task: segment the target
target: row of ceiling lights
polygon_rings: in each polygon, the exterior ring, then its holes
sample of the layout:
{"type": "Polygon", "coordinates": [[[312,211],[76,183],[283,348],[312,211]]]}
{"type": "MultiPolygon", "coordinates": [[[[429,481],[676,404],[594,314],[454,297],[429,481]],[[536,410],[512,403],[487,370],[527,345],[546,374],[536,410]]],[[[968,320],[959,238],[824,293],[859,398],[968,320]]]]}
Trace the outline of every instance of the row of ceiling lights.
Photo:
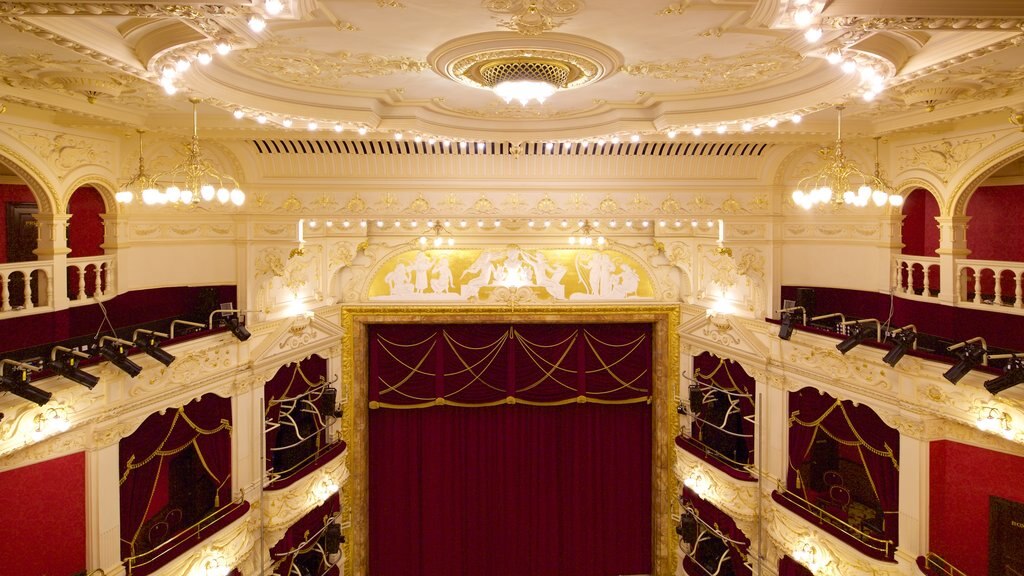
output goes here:
{"type": "MultiPolygon", "coordinates": [[[[687,221],[679,219],[671,220],[636,220],[628,219],[621,222],[616,219],[611,219],[606,223],[610,229],[625,228],[633,229],[635,228],[646,229],[656,224],[658,227],[679,229],[688,226],[694,229],[705,230],[713,228],[717,223],[713,220],[700,221],[695,219],[687,221]]],[[[360,220],[354,221],[347,219],[339,221],[328,219],[322,222],[325,228],[332,228],[337,225],[346,230],[355,226],[366,228],[372,223],[380,230],[389,227],[401,229],[407,227],[411,229],[417,229],[421,223],[417,220],[360,220]]],[[[564,229],[569,227],[572,223],[567,219],[562,219],[556,223],[550,220],[542,220],[528,219],[527,224],[530,228],[539,229],[546,229],[556,225],[564,229]]],[[[503,221],[499,219],[490,220],[478,219],[476,223],[477,228],[501,227],[503,221]]],[[[429,220],[424,223],[429,229],[440,223],[446,228],[454,227],[451,220],[439,221],[429,220]]],[[[583,226],[587,224],[595,228],[601,226],[601,220],[579,220],[576,226],[583,226]]],[[[322,223],[315,219],[304,220],[305,226],[311,229],[318,229],[322,223]]],[[[470,222],[465,219],[461,219],[455,223],[458,228],[470,228],[470,222]]]]}

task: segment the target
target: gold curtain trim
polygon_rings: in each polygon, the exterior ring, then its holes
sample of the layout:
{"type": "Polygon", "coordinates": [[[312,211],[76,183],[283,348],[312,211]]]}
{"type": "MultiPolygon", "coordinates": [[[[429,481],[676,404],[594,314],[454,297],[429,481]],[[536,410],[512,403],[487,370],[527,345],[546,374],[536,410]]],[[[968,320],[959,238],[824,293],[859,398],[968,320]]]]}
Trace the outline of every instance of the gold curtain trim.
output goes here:
{"type": "Polygon", "coordinates": [[[293,363],[294,368],[291,379],[280,397],[272,397],[267,399],[264,419],[265,421],[270,409],[273,405],[281,404],[286,399],[290,399],[291,388],[295,380],[297,374],[307,386],[308,389],[326,383],[326,381],[322,378],[315,383],[305,376],[301,369],[301,363],[293,363]]]}
{"type": "MultiPolygon", "coordinates": [[[[605,394],[612,393],[625,388],[638,392],[644,391],[632,386],[633,384],[647,373],[646,369],[628,383],[613,372],[612,367],[623,361],[632,354],[644,339],[643,335],[632,342],[622,345],[624,346],[632,344],[632,348],[624,354],[621,358],[610,364],[603,359],[594,346],[591,341],[592,336],[586,331],[584,331],[584,339],[590,349],[601,364],[602,368],[598,370],[593,370],[586,373],[607,372],[614,380],[621,385],[617,388],[602,392],[588,392],[591,394],[605,394]]],[[[592,338],[599,343],[606,344],[595,338],[592,338]]]]}
{"type": "Polygon", "coordinates": [[[725,358],[720,358],[719,364],[708,374],[704,374],[700,369],[696,370],[694,376],[695,379],[703,377],[711,383],[711,385],[722,390],[729,390],[730,388],[738,392],[745,393],[736,383],[726,364],[725,358]],[[715,375],[724,368],[725,374],[729,381],[730,387],[724,386],[715,380],[715,375]]]}
{"type": "Polygon", "coordinates": [[[574,376],[577,372],[561,366],[568,353],[574,349],[579,330],[573,331],[571,335],[559,343],[548,346],[535,345],[522,337],[519,332],[513,330],[513,335],[515,339],[523,343],[523,348],[536,367],[541,369],[543,375],[534,382],[523,387],[517,387],[517,391],[527,391],[537,386],[545,380],[550,379],[563,388],[575,391],[577,387],[566,385],[552,375],[557,369],[574,376]],[[556,363],[551,363],[535,352],[531,347],[552,348],[567,343],[568,343],[556,363]],[[550,367],[550,371],[545,369],[542,363],[550,367]]]}
{"type": "Polygon", "coordinates": [[[895,467],[898,471],[898,460],[887,443],[883,443],[884,449],[878,449],[873,447],[861,436],[856,428],[852,423],[842,404],[842,400],[836,400],[834,404],[830,407],[816,420],[809,422],[804,421],[799,418],[799,410],[792,412],[790,419],[790,426],[795,423],[801,426],[819,428],[828,436],[838,443],[847,446],[862,446],[878,456],[890,459],[895,467]],[[855,437],[857,441],[845,441],[836,437],[825,428],[821,424],[825,418],[829,416],[836,408],[838,408],[851,431],[855,437]]]}
{"type": "Polygon", "coordinates": [[[485,346],[475,348],[464,345],[458,342],[446,331],[441,332],[453,353],[464,368],[451,373],[445,373],[444,377],[455,376],[467,372],[473,375],[472,379],[459,389],[445,396],[455,395],[459,393],[477,381],[491,389],[500,392],[505,390],[492,385],[483,379],[482,375],[487,372],[499,355],[504,345],[508,340],[511,331],[506,332],[494,342],[485,346]],[[470,350],[481,350],[490,348],[487,354],[471,366],[466,362],[456,348],[457,346],[470,350]],[[479,373],[474,369],[486,360],[486,364],[479,373]]]}
{"type": "Polygon", "coordinates": [[[487,403],[471,404],[444,400],[440,403],[434,401],[415,404],[394,404],[379,402],[369,402],[369,409],[415,409],[428,408],[441,405],[465,408],[474,408],[491,407],[506,404],[519,404],[533,406],[557,406],[571,404],[582,404],[586,403],[610,405],[619,405],[643,403],[650,404],[653,397],[647,396],[623,400],[610,400],[590,398],[582,395],[561,400],[546,402],[532,401],[509,397],[487,403]]]}
{"type": "MultiPolygon", "coordinates": [[[[408,374],[398,382],[393,385],[387,383],[381,380],[385,387],[378,395],[383,395],[389,392],[393,391],[404,397],[414,400],[427,400],[426,398],[416,397],[405,393],[399,389],[402,386],[415,374],[419,374],[427,376],[433,376],[433,374],[420,370],[420,368],[427,359],[431,357],[436,343],[435,339],[436,332],[416,345],[421,345],[429,340],[433,340],[423,356],[419,360],[415,366],[410,366],[395,356],[386,346],[382,347],[386,353],[402,366],[410,370],[408,374]]],[[[380,337],[380,341],[390,344],[390,342],[380,337]]]]}
{"type": "Polygon", "coordinates": [[[229,421],[225,419],[220,419],[220,424],[217,428],[208,430],[200,428],[187,417],[184,413],[184,407],[178,408],[165,436],[156,449],[148,456],[140,462],[136,462],[136,455],[134,454],[129,457],[119,483],[123,484],[132,470],[139,468],[146,465],[156,457],[177,454],[186,448],[196,438],[194,438],[187,443],[177,448],[168,450],[163,449],[175,427],[179,417],[183,419],[194,431],[201,435],[209,435],[217,433],[225,429],[231,432],[231,425],[229,421]]]}

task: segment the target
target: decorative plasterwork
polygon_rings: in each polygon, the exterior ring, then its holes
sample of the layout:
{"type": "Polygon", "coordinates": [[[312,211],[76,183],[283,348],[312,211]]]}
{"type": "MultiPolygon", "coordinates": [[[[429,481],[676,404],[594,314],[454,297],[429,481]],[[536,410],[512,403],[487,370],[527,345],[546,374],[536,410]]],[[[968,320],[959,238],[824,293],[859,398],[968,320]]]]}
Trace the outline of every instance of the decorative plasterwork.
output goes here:
{"type": "Polygon", "coordinates": [[[943,183],[948,183],[948,178],[965,163],[980,152],[985,147],[995,141],[996,134],[958,139],[952,141],[946,140],[936,143],[930,143],[912,147],[908,150],[903,150],[899,156],[900,170],[906,170],[917,167],[925,169],[933,173],[940,178],[943,183]]]}
{"type": "Polygon", "coordinates": [[[482,6],[492,13],[507,16],[509,18],[498,18],[498,27],[514,31],[526,36],[536,36],[562,26],[569,21],[568,17],[576,14],[584,7],[582,0],[484,0],[482,6]]]}
{"type": "Polygon", "coordinates": [[[430,68],[427,62],[404,56],[389,56],[366,53],[353,53],[342,51],[333,53],[295,47],[285,40],[276,39],[251,49],[243,51],[232,57],[233,64],[240,69],[262,74],[276,82],[289,85],[327,89],[346,88],[346,78],[356,77],[367,78],[386,76],[405,73],[418,73],[430,68]]]}
{"type": "Polygon", "coordinates": [[[175,558],[154,572],[154,576],[173,575],[198,576],[208,576],[211,566],[228,567],[240,565],[247,560],[253,546],[259,542],[260,524],[254,510],[203,541],[201,545],[197,546],[175,558]]]}
{"type": "Polygon", "coordinates": [[[344,486],[349,476],[349,472],[346,464],[348,452],[346,450],[311,474],[282,490],[267,490],[263,492],[261,509],[265,528],[265,538],[268,548],[277,543],[291,525],[315,507],[322,504],[326,496],[344,486]]]}
{"type": "Polygon", "coordinates": [[[756,520],[758,505],[757,483],[739,481],[708,465],[693,454],[676,446],[675,475],[683,484],[688,478],[699,477],[704,480],[699,495],[735,519],[750,523],[756,520]]]}
{"type": "Polygon", "coordinates": [[[336,342],[343,336],[337,324],[310,312],[280,319],[274,331],[263,339],[250,353],[252,365],[257,368],[280,366],[300,360],[316,351],[327,347],[336,342]]]}
{"type": "Polygon", "coordinates": [[[822,28],[845,29],[854,29],[862,31],[901,30],[958,30],[973,29],[983,31],[1003,31],[1024,30],[1024,18],[983,18],[961,17],[888,17],[854,16],[827,16],[822,19],[822,28]]]}
{"type": "MultiPolygon", "coordinates": [[[[877,364],[858,358],[856,352],[845,356],[832,347],[813,346],[792,346],[786,356],[786,362],[793,366],[798,366],[803,370],[807,370],[828,381],[850,385],[856,385],[861,392],[869,389],[877,393],[893,394],[894,385],[877,364]]],[[[798,390],[808,384],[791,379],[787,382],[789,391],[798,390]]]]}
{"type": "Polygon", "coordinates": [[[8,131],[39,156],[59,179],[74,169],[90,164],[107,168],[111,167],[110,148],[96,139],[79,137],[67,134],[16,127],[10,127],[8,131]]]}
{"type": "Polygon", "coordinates": [[[663,80],[695,82],[697,91],[703,92],[741,89],[754,84],[767,81],[791,73],[804,59],[800,53],[780,43],[773,43],[768,45],[724,58],[715,58],[705,55],[690,59],[683,59],[667,62],[640,62],[623,66],[622,71],[630,75],[646,77],[663,80]]]}

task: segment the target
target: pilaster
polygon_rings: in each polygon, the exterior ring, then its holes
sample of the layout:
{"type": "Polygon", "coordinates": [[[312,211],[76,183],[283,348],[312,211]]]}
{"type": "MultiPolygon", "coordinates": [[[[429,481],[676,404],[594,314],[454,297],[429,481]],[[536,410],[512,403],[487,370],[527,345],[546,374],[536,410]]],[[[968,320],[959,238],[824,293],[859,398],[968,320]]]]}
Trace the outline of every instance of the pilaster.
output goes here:
{"type": "Polygon", "coordinates": [[[971,253],[967,246],[966,233],[970,216],[939,216],[935,217],[939,230],[939,247],[936,251],[939,258],[940,270],[940,292],[938,300],[952,304],[959,300],[965,289],[957,273],[958,261],[967,257],[971,253]]]}

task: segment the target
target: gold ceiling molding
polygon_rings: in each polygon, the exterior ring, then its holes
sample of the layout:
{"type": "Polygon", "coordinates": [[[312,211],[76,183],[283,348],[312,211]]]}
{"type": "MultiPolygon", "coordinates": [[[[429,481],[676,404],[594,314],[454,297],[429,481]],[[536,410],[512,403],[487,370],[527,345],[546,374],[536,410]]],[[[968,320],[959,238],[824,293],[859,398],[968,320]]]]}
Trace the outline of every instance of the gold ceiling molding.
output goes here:
{"type": "Polygon", "coordinates": [[[822,19],[822,27],[836,29],[854,29],[864,31],[899,30],[953,30],[962,31],[971,29],[985,31],[1001,31],[1024,30],[1024,18],[1003,18],[981,17],[977,18],[963,17],[881,17],[859,16],[827,16],[822,19]]]}
{"type": "Polygon", "coordinates": [[[239,52],[231,58],[240,70],[249,70],[263,74],[272,81],[290,85],[328,89],[345,88],[347,77],[371,78],[406,73],[418,73],[430,67],[426,62],[403,56],[388,56],[365,53],[352,53],[343,51],[332,54],[308,49],[300,50],[291,49],[282,42],[268,42],[256,48],[239,52]]]}
{"type": "Polygon", "coordinates": [[[940,178],[943,183],[948,183],[948,177],[968,160],[976,155],[986,146],[994,141],[996,136],[993,134],[983,137],[965,138],[952,141],[946,140],[936,143],[931,143],[912,147],[908,150],[903,150],[899,157],[900,170],[904,171],[913,168],[922,168],[933,173],[940,178]]]}
{"type": "Polygon", "coordinates": [[[483,0],[483,7],[495,14],[506,15],[510,17],[505,19],[498,19],[498,26],[518,33],[525,36],[536,36],[562,26],[568,21],[568,17],[577,14],[584,6],[582,0],[483,0]]]}
{"type": "Polygon", "coordinates": [[[519,120],[535,119],[540,120],[572,118],[599,112],[602,108],[608,108],[605,101],[595,100],[589,106],[571,109],[557,109],[549,104],[542,106],[523,106],[516,102],[506,103],[500,99],[496,99],[485,107],[473,108],[448,106],[444,99],[435,99],[433,103],[438,109],[468,117],[492,119],[519,120]]]}
{"type": "Polygon", "coordinates": [[[748,51],[724,58],[716,58],[706,55],[690,59],[682,59],[669,62],[642,62],[622,66],[622,71],[631,75],[678,82],[695,82],[698,86],[697,91],[735,90],[743,88],[791,73],[805,59],[800,53],[779,43],[773,43],[772,45],[748,51]]]}

